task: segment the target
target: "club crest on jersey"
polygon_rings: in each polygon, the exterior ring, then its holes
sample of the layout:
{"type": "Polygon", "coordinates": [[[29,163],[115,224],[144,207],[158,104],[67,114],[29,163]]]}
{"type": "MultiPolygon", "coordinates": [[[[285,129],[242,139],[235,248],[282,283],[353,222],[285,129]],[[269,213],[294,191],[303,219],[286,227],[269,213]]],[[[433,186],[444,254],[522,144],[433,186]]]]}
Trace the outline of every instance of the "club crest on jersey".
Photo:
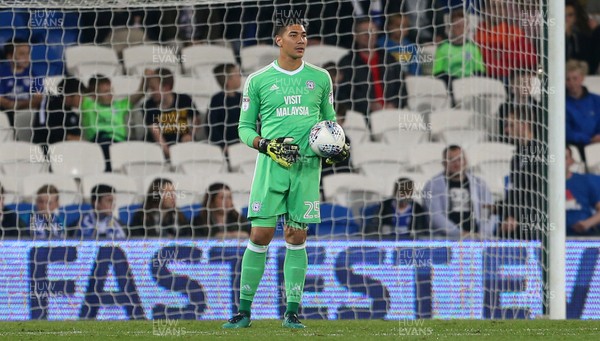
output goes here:
{"type": "Polygon", "coordinates": [[[311,90],[313,90],[315,86],[315,85],[314,81],[309,80],[309,81],[306,82],[306,87],[311,90]]]}
{"type": "Polygon", "coordinates": [[[242,100],[242,109],[245,111],[247,111],[250,105],[250,98],[248,97],[244,97],[242,100]]]}
{"type": "Polygon", "coordinates": [[[259,202],[257,201],[252,203],[252,211],[255,212],[259,212],[261,210],[262,204],[259,202]]]}

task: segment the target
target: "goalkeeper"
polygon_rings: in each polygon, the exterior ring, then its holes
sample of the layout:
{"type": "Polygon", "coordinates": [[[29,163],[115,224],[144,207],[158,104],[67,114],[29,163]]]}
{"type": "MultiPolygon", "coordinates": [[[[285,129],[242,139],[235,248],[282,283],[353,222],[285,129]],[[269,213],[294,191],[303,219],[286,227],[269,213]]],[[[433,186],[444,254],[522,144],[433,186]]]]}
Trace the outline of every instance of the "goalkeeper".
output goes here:
{"type": "MultiPolygon", "coordinates": [[[[284,25],[276,26],[275,42],[280,48],[279,57],[275,61],[250,75],[245,83],[242,99],[242,108],[238,131],[241,140],[249,146],[259,151],[249,202],[248,217],[251,222],[251,235],[242,260],[239,313],[224,324],[222,328],[245,328],[251,325],[251,305],[264,272],[268,246],[274,235],[278,217],[283,215],[285,219],[286,254],[284,264],[284,272],[287,307],[282,326],[290,328],[305,328],[298,318],[298,308],[301,301],[307,268],[306,237],[307,224],[320,222],[319,201],[319,189],[321,166],[320,158],[312,151],[308,144],[310,129],[319,121],[335,119],[331,78],[325,70],[302,61],[307,41],[306,32],[299,20],[284,19],[284,25]],[[261,136],[257,132],[257,120],[260,116],[261,122],[261,136]]],[[[326,161],[330,163],[341,162],[349,156],[349,145],[338,155],[326,161]]]]}

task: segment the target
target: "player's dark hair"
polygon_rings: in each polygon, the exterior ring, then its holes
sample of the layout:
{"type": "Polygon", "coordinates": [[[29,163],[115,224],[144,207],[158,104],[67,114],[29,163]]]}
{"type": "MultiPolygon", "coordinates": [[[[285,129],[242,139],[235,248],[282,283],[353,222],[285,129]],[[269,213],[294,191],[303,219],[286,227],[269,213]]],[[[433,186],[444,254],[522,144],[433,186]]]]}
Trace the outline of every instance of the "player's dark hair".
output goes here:
{"type": "Polygon", "coordinates": [[[111,186],[104,184],[101,184],[94,186],[91,191],[91,203],[93,207],[97,201],[97,200],[104,196],[108,195],[112,195],[115,193],[115,189],[111,186]]]}
{"type": "Polygon", "coordinates": [[[154,70],[155,76],[159,78],[161,88],[165,86],[169,87],[169,89],[173,89],[174,85],[174,78],[172,72],[167,68],[158,68],[154,70]]]}
{"type": "Polygon", "coordinates": [[[18,45],[25,45],[29,46],[29,42],[27,40],[20,38],[16,38],[6,43],[3,48],[6,59],[8,55],[13,55],[14,53],[15,47],[18,45]]]}
{"type": "Polygon", "coordinates": [[[458,145],[453,144],[451,145],[450,145],[445,148],[444,149],[442,154],[443,160],[443,161],[447,161],[447,155],[449,151],[458,151],[456,150],[462,151],[462,147],[458,145]]]}
{"type": "Polygon", "coordinates": [[[238,65],[231,63],[223,63],[225,64],[220,64],[215,67],[214,66],[213,73],[215,77],[215,78],[222,89],[225,89],[225,85],[226,83],[227,77],[231,71],[238,65]]]}
{"type": "Polygon", "coordinates": [[[283,36],[283,35],[288,27],[294,25],[305,25],[305,21],[300,17],[296,15],[292,15],[293,11],[289,11],[289,15],[283,16],[277,16],[275,22],[274,27],[273,36],[283,36]]]}
{"type": "Polygon", "coordinates": [[[99,85],[104,84],[111,84],[111,80],[107,76],[100,74],[95,74],[89,79],[88,86],[88,91],[95,93],[97,93],[97,89],[99,85]]]}

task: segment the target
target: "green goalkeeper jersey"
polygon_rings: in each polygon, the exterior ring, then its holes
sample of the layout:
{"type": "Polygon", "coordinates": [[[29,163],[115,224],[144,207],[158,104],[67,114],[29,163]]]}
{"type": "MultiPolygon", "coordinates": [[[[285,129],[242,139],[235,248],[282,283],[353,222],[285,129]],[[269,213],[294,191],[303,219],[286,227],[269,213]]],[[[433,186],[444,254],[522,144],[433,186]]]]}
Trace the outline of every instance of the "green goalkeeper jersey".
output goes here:
{"type": "Polygon", "coordinates": [[[257,132],[257,119],[260,118],[261,130],[260,136],[269,139],[274,139],[280,137],[293,137],[299,146],[301,156],[315,156],[308,143],[310,131],[313,125],[324,120],[336,120],[335,113],[333,106],[333,95],[331,78],[326,70],[305,62],[297,69],[293,71],[283,70],[276,61],[250,75],[247,79],[244,87],[239,125],[238,129],[240,138],[243,142],[252,147],[254,138],[260,135],[257,132]]]}

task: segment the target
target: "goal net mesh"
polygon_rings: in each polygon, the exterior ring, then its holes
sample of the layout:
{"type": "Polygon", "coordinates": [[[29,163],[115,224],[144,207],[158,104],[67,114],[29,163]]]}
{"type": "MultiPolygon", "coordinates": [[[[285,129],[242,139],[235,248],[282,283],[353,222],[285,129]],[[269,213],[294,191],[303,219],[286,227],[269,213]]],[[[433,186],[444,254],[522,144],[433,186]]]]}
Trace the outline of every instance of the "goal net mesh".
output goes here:
{"type": "MultiPolygon", "coordinates": [[[[549,294],[545,280],[546,236],[549,227],[546,198],[547,166],[553,162],[547,151],[547,13],[540,0],[428,1],[135,1],[56,0],[52,1],[3,1],[0,5],[0,44],[4,52],[0,74],[0,181],[3,191],[2,239],[0,243],[0,319],[225,319],[237,311],[242,257],[251,230],[245,214],[252,208],[249,197],[257,152],[239,141],[237,131],[243,85],[249,74],[274,61],[280,52],[273,42],[273,26],[301,18],[308,35],[304,61],[325,68],[333,79],[337,117],[351,144],[352,156],[348,163],[323,167],[321,204],[306,208],[321,212],[321,223],[308,226],[308,270],[300,317],[321,319],[376,318],[406,321],[427,318],[534,318],[546,313],[549,294]]],[[[266,271],[253,305],[254,318],[278,318],[285,312],[283,223],[280,219],[268,253],[266,271]]]]}

